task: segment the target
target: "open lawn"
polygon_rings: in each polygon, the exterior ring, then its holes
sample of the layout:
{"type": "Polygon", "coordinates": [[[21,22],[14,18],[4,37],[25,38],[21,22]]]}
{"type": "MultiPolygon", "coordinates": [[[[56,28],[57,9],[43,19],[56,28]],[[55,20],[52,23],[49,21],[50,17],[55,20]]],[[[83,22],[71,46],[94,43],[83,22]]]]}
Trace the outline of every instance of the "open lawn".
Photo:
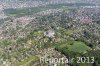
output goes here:
{"type": "Polygon", "coordinates": [[[78,41],[68,41],[66,42],[54,43],[50,43],[52,44],[48,45],[56,48],[58,47],[62,49],[67,47],[69,51],[71,51],[81,53],[81,52],[86,53],[88,49],[89,50],[92,49],[85,44],[85,43],[78,41]]]}
{"type": "Polygon", "coordinates": [[[82,53],[80,52],[87,52],[87,50],[90,50],[90,47],[86,46],[83,42],[75,41],[74,41],[73,45],[67,45],[68,47],[69,52],[70,51],[82,53]]]}
{"type": "Polygon", "coordinates": [[[38,61],[38,57],[34,56],[31,57],[27,58],[29,59],[26,59],[23,61],[15,64],[14,66],[31,66],[29,65],[31,62],[35,62],[38,61]]]}
{"type": "Polygon", "coordinates": [[[66,36],[67,35],[71,35],[71,34],[79,32],[81,30],[69,30],[65,31],[66,36]]]}

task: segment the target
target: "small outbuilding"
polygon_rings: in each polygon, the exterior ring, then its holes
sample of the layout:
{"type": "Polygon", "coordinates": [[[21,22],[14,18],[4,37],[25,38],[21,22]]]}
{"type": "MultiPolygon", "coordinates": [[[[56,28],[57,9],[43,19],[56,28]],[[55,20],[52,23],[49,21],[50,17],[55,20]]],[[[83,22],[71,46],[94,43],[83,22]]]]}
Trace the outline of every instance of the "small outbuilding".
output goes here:
{"type": "Polygon", "coordinates": [[[44,35],[50,38],[53,38],[55,34],[54,30],[49,30],[45,32],[44,31],[44,35]]]}
{"type": "Polygon", "coordinates": [[[100,44],[100,41],[96,41],[97,44],[100,44]]]}

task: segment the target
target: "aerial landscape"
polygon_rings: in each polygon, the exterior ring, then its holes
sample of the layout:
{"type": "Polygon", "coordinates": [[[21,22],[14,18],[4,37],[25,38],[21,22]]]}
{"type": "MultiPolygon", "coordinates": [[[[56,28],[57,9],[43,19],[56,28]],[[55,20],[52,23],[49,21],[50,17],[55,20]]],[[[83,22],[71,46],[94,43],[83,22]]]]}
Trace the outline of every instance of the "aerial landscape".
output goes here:
{"type": "Polygon", "coordinates": [[[100,0],[0,0],[0,66],[100,66],[100,0]]]}

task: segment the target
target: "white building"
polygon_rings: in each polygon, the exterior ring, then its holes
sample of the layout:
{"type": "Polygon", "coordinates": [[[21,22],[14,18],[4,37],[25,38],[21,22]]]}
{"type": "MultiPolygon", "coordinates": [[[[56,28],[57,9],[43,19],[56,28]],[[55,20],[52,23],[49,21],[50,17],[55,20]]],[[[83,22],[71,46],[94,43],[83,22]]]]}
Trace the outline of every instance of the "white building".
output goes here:
{"type": "Polygon", "coordinates": [[[54,37],[55,33],[53,30],[49,30],[45,32],[44,31],[44,35],[48,37],[52,37],[50,38],[54,37]]]}

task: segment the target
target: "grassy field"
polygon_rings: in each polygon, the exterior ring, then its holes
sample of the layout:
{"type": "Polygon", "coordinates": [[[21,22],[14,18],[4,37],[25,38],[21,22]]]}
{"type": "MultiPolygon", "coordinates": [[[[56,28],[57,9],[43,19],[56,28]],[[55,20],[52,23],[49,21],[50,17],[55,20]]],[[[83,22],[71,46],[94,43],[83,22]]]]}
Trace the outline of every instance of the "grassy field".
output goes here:
{"type": "Polygon", "coordinates": [[[29,59],[26,59],[23,61],[15,64],[14,66],[30,66],[31,61],[32,62],[35,62],[39,60],[38,57],[34,56],[31,57],[27,58],[29,59]]]}
{"type": "Polygon", "coordinates": [[[69,30],[65,31],[66,36],[67,35],[71,35],[71,34],[79,32],[81,30],[69,30]]]}
{"type": "Polygon", "coordinates": [[[70,51],[82,53],[80,52],[87,52],[87,50],[90,50],[90,47],[86,46],[83,42],[76,41],[72,44],[74,45],[68,45],[68,50],[70,51]]]}
{"type": "Polygon", "coordinates": [[[35,7],[27,8],[23,8],[11,9],[13,8],[9,9],[5,9],[4,12],[9,16],[15,16],[19,17],[20,16],[31,15],[35,13],[37,13],[41,11],[44,11],[50,9],[54,9],[61,8],[65,10],[68,10],[67,7],[62,7],[67,5],[63,4],[58,4],[56,5],[51,5],[43,6],[35,7]]]}
{"type": "Polygon", "coordinates": [[[52,43],[48,46],[51,46],[55,48],[59,47],[60,48],[62,49],[67,47],[69,51],[71,51],[81,53],[81,52],[86,53],[88,49],[89,50],[92,49],[85,44],[85,43],[78,41],[73,41],[69,40],[65,42],[52,43]]]}
{"type": "MultiPolygon", "coordinates": [[[[14,9],[7,9],[4,11],[7,15],[12,16],[18,16],[16,17],[20,16],[31,15],[31,14],[39,12],[43,10],[43,8],[37,7],[34,7],[30,8],[24,8],[20,9],[22,8],[14,9]]],[[[45,9],[44,8],[44,10],[45,10],[45,9]]]]}

